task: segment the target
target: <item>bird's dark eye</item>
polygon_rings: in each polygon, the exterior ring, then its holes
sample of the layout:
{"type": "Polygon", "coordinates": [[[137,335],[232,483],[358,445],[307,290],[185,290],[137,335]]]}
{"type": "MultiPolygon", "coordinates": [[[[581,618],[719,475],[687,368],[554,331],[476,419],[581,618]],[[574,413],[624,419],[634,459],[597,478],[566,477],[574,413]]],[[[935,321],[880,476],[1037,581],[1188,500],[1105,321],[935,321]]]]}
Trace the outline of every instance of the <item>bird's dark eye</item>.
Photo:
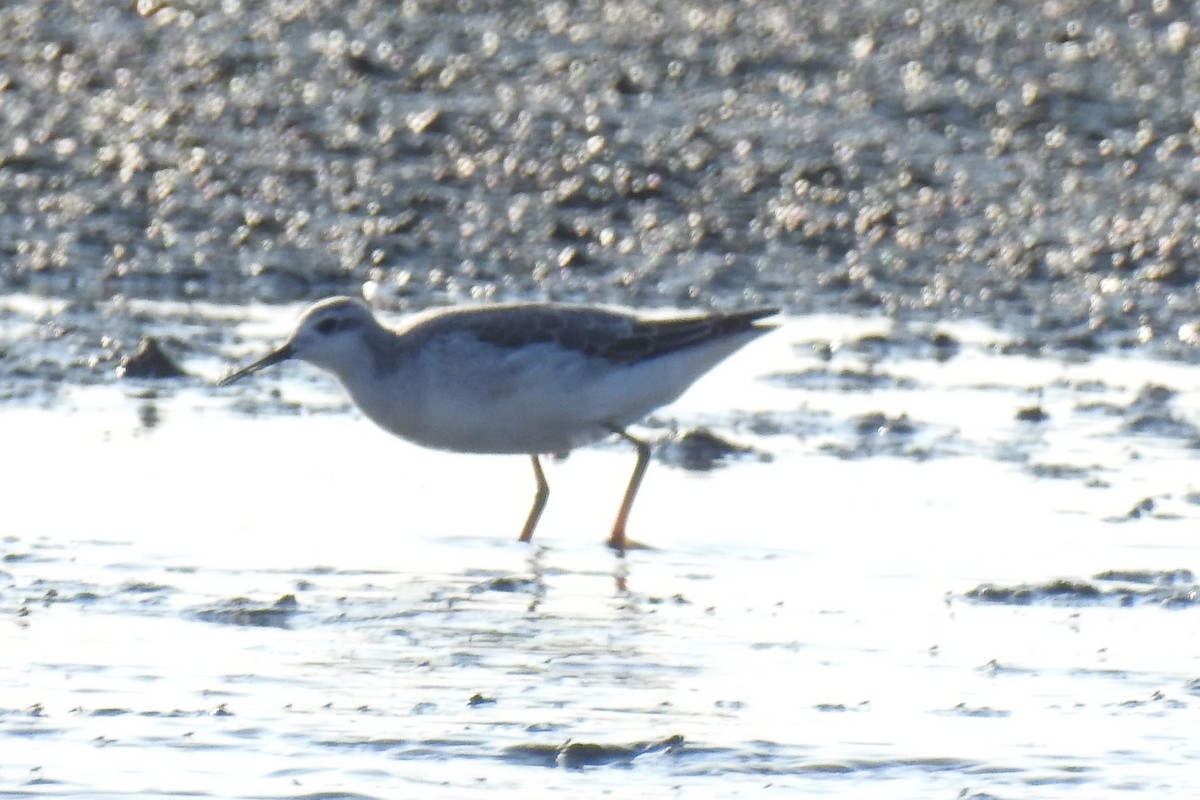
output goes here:
{"type": "Polygon", "coordinates": [[[320,334],[330,334],[337,330],[339,326],[339,321],[335,318],[325,318],[318,322],[315,327],[320,334]]]}

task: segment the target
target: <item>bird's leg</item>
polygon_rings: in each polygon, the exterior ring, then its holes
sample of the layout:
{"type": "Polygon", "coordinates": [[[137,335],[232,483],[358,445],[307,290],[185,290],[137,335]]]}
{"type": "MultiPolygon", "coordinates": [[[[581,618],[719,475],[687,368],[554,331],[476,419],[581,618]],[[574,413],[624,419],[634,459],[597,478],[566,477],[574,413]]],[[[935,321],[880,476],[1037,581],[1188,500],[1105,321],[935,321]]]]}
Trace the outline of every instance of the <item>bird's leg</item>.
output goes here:
{"type": "Polygon", "coordinates": [[[651,451],[650,445],[630,435],[622,429],[614,429],[614,433],[635,446],[637,450],[637,460],[616,519],[611,536],[608,541],[608,546],[623,555],[627,545],[626,532],[626,524],[631,508],[649,462],[651,451]]]}
{"type": "Polygon", "coordinates": [[[519,537],[520,542],[529,542],[547,501],[549,493],[549,487],[538,457],[535,453],[531,458],[537,484],[536,494],[527,520],[519,537]]]}

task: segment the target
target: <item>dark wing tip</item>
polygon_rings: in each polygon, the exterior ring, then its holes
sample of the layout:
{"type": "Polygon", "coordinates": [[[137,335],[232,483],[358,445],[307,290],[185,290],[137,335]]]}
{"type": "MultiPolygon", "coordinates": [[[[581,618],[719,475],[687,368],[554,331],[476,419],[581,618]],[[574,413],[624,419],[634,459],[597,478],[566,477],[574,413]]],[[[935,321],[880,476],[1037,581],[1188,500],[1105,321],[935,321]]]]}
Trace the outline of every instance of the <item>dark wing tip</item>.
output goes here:
{"type": "Polygon", "coordinates": [[[701,316],[661,320],[646,320],[636,323],[631,333],[595,349],[593,354],[618,362],[634,362],[699,345],[727,337],[750,332],[761,334],[776,328],[773,324],[757,325],[756,321],[779,313],[778,308],[760,308],[745,311],[717,312],[701,316]]]}
{"type": "Polygon", "coordinates": [[[751,323],[779,314],[781,309],[777,307],[763,307],[760,308],[737,312],[728,312],[723,315],[729,319],[742,320],[747,323],[751,323]]]}
{"type": "Polygon", "coordinates": [[[775,328],[779,325],[773,321],[762,324],[755,324],[760,321],[780,313],[780,309],[772,306],[742,311],[720,312],[714,314],[708,318],[714,335],[720,336],[737,333],[749,330],[758,330],[767,331],[775,328]]]}

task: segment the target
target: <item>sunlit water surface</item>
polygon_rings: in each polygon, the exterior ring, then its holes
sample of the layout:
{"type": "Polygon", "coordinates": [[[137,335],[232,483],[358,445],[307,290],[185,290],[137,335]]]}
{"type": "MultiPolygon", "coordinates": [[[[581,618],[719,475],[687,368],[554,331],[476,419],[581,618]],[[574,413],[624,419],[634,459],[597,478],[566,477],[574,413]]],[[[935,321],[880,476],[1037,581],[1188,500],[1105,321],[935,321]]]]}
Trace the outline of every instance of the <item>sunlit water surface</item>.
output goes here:
{"type": "Polygon", "coordinates": [[[0,574],[4,658],[0,659],[0,781],[3,797],[462,797],[497,791],[633,797],[714,797],[806,794],[864,797],[1109,797],[1200,789],[1200,748],[1194,738],[1200,666],[1200,614],[1190,573],[1198,525],[1190,431],[1200,387],[1196,368],[1116,356],[1074,361],[996,355],[1001,336],[976,326],[941,327],[960,347],[943,361],[914,346],[932,331],[897,330],[882,320],[796,319],[720,367],[644,430],[659,439],[701,424],[754,451],[702,473],[654,463],[631,521],[631,535],[653,546],[617,559],[601,545],[633,459],[619,442],[584,449],[549,465],[551,503],[532,546],[514,541],[533,489],[525,459],[436,454],[388,437],[346,408],[337,387],[298,364],[234,389],[157,390],[149,384],[75,390],[51,409],[9,409],[0,419],[5,493],[0,574]],[[980,585],[1030,590],[1010,602],[967,597],[980,585]],[[1018,411],[1038,407],[1049,416],[1039,423],[1016,419],[1018,411]],[[1101,590],[1053,591],[1059,577],[1101,590]],[[1125,584],[1096,578],[1106,569],[1127,572],[1125,584]],[[302,399],[305,413],[277,413],[302,399]],[[151,402],[159,421],[143,424],[151,402]]]}

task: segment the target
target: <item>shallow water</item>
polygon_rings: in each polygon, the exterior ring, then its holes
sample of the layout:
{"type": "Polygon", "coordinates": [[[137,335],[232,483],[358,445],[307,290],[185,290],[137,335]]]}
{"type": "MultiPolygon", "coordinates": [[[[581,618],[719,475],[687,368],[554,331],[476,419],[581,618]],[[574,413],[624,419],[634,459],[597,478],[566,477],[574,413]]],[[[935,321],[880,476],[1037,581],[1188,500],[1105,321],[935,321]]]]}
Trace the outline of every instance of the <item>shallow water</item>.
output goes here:
{"type": "Polygon", "coordinates": [[[514,541],[533,486],[523,459],[433,453],[390,438],[350,412],[334,385],[298,364],[227,391],[194,386],[132,382],[73,390],[50,410],[14,406],[0,420],[4,440],[24,455],[0,464],[6,499],[0,578],[7,658],[0,660],[0,784],[4,796],[457,797],[497,791],[564,791],[579,795],[725,797],[799,793],[865,797],[1117,797],[1132,791],[1184,795],[1200,787],[1194,731],[1200,628],[1192,558],[1198,510],[1189,474],[1199,376],[1191,366],[1114,355],[1072,361],[999,354],[1005,337],[973,324],[938,328],[960,344],[954,356],[938,361],[924,345],[934,332],[871,319],[797,318],[720,367],[647,427],[658,438],[702,424],[752,451],[701,473],[654,463],[631,521],[631,535],[653,546],[618,560],[601,545],[633,458],[618,442],[585,449],[550,465],[551,502],[532,547],[514,541]],[[970,597],[979,586],[1023,589],[1008,600],[970,597]],[[1033,405],[1049,416],[1036,424],[1015,417],[1033,405]],[[140,409],[149,401],[158,409],[153,427],[140,409]]]}

